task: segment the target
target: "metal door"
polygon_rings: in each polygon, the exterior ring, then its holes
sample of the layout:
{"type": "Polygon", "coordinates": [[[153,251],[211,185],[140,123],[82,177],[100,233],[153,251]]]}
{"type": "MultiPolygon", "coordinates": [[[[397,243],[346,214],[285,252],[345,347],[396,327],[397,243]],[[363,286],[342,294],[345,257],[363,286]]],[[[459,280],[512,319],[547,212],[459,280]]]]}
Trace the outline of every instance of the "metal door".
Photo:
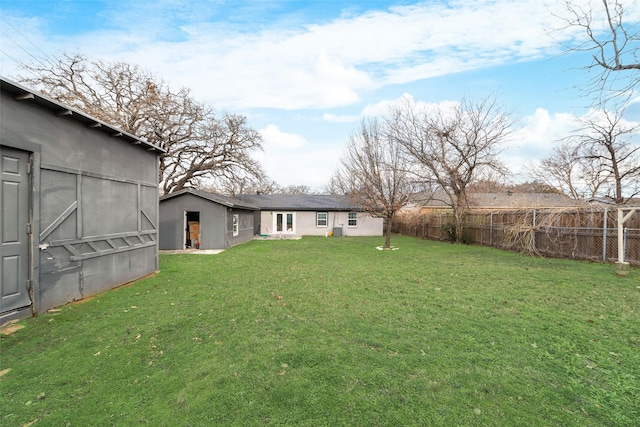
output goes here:
{"type": "Polygon", "coordinates": [[[29,153],[22,151],[0,146],[0,262],[0,314],[31,305],[29,291],[29,233],[27,228],[29,224],[29,153]]]}

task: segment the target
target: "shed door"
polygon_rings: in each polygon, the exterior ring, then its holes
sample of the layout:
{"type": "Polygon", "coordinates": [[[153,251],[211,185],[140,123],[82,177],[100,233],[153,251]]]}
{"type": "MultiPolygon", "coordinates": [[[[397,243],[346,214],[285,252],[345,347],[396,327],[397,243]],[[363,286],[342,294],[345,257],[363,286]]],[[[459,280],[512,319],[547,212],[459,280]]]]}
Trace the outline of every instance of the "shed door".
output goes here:
{"type": "Polygon", "coordinates": [[[27,228],[29,213],[29,182],[28,171],[29,153],[0,145],[0,175],[1,179],[0,192],[0,241],[0,314],[31,305],[28,282],[29,276],[29,236],[27,228]]]}

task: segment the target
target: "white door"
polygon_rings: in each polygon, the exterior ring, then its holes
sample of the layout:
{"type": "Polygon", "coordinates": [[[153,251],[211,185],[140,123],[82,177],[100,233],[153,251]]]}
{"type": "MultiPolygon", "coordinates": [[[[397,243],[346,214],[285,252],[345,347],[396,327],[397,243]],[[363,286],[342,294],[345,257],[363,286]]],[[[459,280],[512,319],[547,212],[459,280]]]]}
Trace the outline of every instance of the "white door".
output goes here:
{"type": "Polygon", "coordinates": [[[276,212],[274,216],[274,223],[273,228],[276,233],[284,233],[295,234],[295,213],[291,212],[276,212]]]}

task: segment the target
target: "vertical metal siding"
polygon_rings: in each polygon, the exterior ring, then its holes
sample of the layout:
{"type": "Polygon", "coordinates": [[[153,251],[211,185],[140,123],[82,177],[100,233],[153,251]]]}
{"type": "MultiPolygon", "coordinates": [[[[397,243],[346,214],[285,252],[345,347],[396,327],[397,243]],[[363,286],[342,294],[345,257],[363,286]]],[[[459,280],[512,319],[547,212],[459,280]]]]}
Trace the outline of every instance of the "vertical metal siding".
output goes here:
{"type": "Polygon", "coordinates": [[[10,144],[27,147],[40,147],[36,157],[33,188],[34,243],[32,273],[34,277],[34,312],[40,312],[69,301],[89,296],[110,288],[139,278],[157,269],[158,195],[157,191],[158,167],[157,153],[97,130],[88,128],[85,124],[68,117],[58,117],[50,110],[28,100],[17,101],[3,91],[0,110],[3,140],[8,139],[10,144]]]}

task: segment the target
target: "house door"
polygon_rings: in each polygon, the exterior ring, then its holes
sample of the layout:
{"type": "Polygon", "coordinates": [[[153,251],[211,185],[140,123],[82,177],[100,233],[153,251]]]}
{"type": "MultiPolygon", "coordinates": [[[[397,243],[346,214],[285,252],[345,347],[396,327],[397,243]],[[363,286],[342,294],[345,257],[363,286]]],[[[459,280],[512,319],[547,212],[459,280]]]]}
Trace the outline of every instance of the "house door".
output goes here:
{"type": "Polygon", "coordinates": [[[295,234],[295,218],[294,213],[276,213],[274,220],[275,222],[274,226],[274,230],[278,233],[291,233],[295,234]]]}
{"type": "Polygon", "coordinates": [[[29,152],[9,148],[0,145],[0,267],[0,314],[31,305],[31,301],[29,293],[29,232],[27,228],[29,223],[29,152]]]}

